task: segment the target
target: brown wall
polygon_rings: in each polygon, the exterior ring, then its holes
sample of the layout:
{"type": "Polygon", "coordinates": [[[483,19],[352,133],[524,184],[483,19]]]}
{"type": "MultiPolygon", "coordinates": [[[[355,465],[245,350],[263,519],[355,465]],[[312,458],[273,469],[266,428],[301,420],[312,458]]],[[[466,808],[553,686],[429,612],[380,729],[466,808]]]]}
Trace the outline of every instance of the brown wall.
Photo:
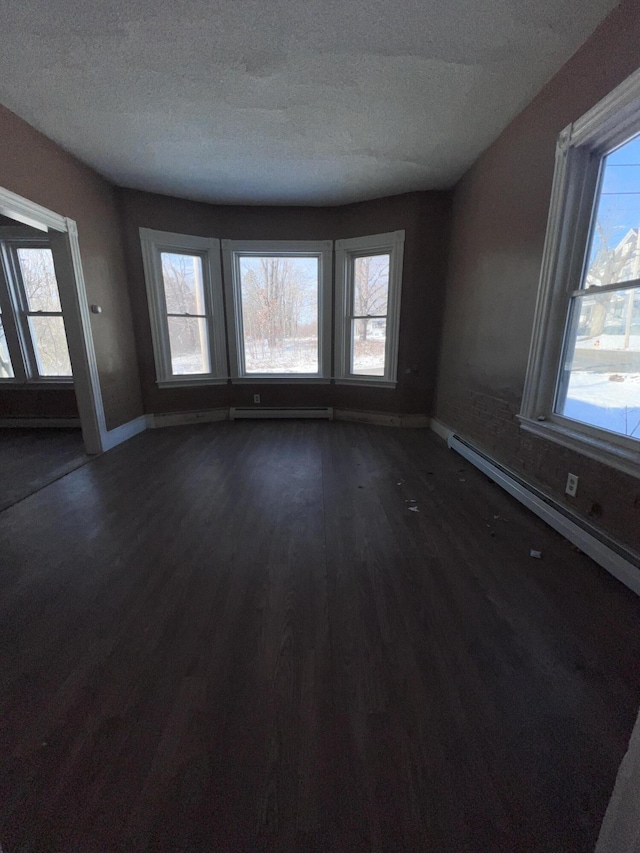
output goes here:
{"type": "Polygon", "coordinates": [[[568,470],[580,476],[578,499],[566,501],[584,515],[596,514],[598,525],[637,549],[640,544],[640,481],[521,431],[515,418],[521,402],[534,313],[553,173],[556,137],[562,128],[579,117],[640,66],[640,14],[637,0],[628,0],[611,13],[595,33],[469,171],[456,188],[453,205],[453,224],[436,408],[437,416],[498,459],[564,501],[564,487],[568,470]]]}
{"type": "Polygon", "coordinates": [[[343,408],[404,413],[430,413],[435,383],[435,372],[445,264],[449,197],[444,193],[415,193],[336,208],[237,207],[209,205],[120,188],[118,194],[123,224],[145,408],[147,412],[193,411],[230,405],[251,404],[253,392],[260,391],[263,405],[330,405],[343,408]],[[404,229],[406,233],[399,349],[398,384],[394,390],[347,386],[266,384],[207,386],[197,388],[159,389],[156,385],[150,326],[139,236],[139,227],[225,239],[321,240],[347,238],[404,229]]]}
{"type": "MultiPolygon", "coordinates": [[[[94,172],[5,108],[0,105],[0,185],[77,222],[83,266],[89,302],[101,305],[104,313],[92,316],[92,327],[101,384],[107,427],[113,428],[142,414],[142,405],[130,305],[126,280],[118,216],[115,205],[113,188],[94,172]]],[[[35,414],[34,403],[38,398],[31,394],[23,395],[25,417],[35,414]]],[[[12,392],[11,403],[7,397],[4,403],[17,415],[16,392],[12,392]]]]}

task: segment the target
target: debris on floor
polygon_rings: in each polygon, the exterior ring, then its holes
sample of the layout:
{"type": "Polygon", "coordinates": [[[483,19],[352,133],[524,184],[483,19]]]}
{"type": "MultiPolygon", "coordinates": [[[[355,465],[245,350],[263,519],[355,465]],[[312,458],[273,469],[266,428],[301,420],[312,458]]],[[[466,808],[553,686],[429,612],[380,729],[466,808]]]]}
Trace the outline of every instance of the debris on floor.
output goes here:
{"type": "Polygon", "coordinates": [[[414,506],[416,505],[408,507],[409,510],[413,512],[419,512],[419,510],[418,506],[414,506]]]}
{"type": "Polygon", "coordinates": [[[530,557],[537,559],[541,559],[542,557],[542,552],[538,550],[531,549],[530,552],[530,557]]]}

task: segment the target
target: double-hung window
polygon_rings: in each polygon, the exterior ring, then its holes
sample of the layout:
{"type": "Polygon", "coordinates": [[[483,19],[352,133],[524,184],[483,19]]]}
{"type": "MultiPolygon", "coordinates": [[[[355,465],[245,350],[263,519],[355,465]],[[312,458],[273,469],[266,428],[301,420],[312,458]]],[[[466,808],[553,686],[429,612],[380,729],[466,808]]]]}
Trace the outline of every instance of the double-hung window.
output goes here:
{"type": "Polygon", "coordinates": [[[555,175],[539,297],[521,419],[524,427],[628,472],[640,475],[640,73],[636,73],[589,113],[561,134],[557,149],[555,175]]]}
{"type": "Polygon", "coordinates": [[[331,270],[332,242],[274,242],[232,241],[224,240],[223,245],[224,270],[232,379],[243,381],[329,381],[331,370],[331,270]]]}
{"type": "Polygon", "coordinates": [[[14,383],[34,381],[50,384],[72,382],[72,371],[52,251],[46,240],[17,237],[0,238],[0,381],[14,383]]]}
{"type": "Polygon", "coordinates": [[[218,240],[156,231],[148,229],[140,229],[158,385],[168,386],[203,382],[227,382],[227,371],[223,304],[220,264],[220,245],[218,240]]]}
{"type": "Polygon", "coordinates": [[[367,237],[343,240],[336,242],[336,321],[335,374],[337,381],[352,383],[372,383],[389,386],[396,384],[404,231],[367,237]]]}

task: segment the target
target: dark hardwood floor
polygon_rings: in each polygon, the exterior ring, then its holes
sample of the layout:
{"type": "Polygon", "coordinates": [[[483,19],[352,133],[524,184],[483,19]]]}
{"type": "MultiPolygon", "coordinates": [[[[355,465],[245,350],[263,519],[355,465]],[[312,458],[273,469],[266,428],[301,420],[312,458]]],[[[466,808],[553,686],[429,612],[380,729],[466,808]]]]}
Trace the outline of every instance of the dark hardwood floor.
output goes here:
{"type": "Polygon", "coordinates": [[[275,851],[432,851],[436,853],[591,852],[640,701],[640,600],[426,431],[304,421],[229,423],[148,431],[0,513],[0,842],[5,853],[129,853],[275,851]],[[530,548],[542,550],[543,560],[530,559],[530,548]]]}
{"type": "Polygon", "coordinates": [[[86,455],[80,428],[11,428],[0,428],[0,511],[32,494],[57,479],[89,461],[90,457],[86,455]]]}

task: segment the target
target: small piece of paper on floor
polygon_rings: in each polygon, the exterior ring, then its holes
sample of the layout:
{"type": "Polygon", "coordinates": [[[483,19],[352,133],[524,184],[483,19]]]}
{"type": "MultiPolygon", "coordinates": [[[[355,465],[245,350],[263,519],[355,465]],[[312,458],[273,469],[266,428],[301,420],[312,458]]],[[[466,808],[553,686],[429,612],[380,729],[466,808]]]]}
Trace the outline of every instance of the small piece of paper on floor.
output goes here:
{"type": "Polygon", "coordinates": [[[410,509],[408,510],[415,512],[419,512],[419,508],[416,506],[411,506],[407,508],[410,509]]]}
{"type": "Polygon", "coordinates": [[[537,559],[541,559],[542,557],[542,552],[537,550],[532,549],[531,551],[530,549],[530,557],[537,559]]]}

